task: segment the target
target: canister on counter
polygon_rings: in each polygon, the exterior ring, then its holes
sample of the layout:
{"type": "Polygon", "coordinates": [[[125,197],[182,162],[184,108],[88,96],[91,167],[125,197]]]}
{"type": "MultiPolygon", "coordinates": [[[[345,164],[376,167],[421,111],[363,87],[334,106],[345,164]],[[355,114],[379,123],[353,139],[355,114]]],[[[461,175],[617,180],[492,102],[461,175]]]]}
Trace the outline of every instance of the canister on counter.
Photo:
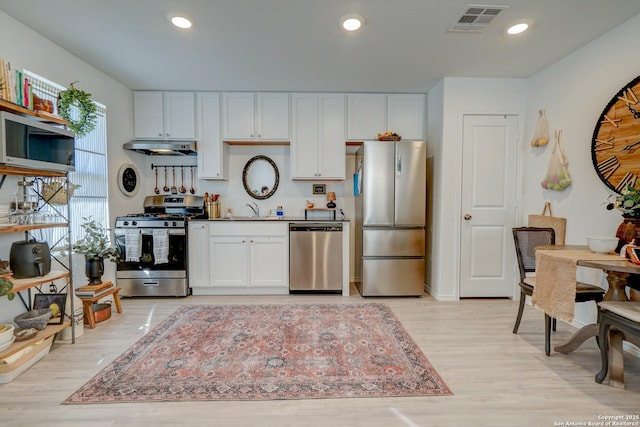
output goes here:
{"type": "Polygon", "coordinates": [[[207,211],[209,219],[215,219],[220,218],[221,215],[220,210],[220,202],[218,201],[208,201],[206,204],[207,211]]]}

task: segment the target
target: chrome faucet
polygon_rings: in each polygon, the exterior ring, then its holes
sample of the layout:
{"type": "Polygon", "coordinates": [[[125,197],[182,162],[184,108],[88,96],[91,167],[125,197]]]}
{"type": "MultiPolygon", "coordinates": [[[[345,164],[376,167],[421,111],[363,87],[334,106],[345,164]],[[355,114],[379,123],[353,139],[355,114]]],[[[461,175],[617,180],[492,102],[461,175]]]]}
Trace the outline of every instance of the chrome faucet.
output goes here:
{"type": "Polygon", "coordinates": [[[251,208],[256,217],[260,217],[259,208],[258,204],[254,202],[251,204],[247,203],[246,205],[251,208]]]}

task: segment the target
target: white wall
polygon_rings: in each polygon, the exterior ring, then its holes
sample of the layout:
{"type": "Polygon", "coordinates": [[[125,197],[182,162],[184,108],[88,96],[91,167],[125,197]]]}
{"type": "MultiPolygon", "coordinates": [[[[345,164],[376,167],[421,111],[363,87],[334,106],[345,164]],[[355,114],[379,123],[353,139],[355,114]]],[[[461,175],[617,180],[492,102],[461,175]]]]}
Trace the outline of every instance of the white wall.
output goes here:
{"type": "MultiPolygon", "coordinates": [[[[630,20],[528,79],[485,79],[445,78],[429,94],[429,148],[435,159],[434,172],[432,253],[433,261],[430,287],[431,295],[440,300],[453,300],[458,298],[459,268],[461,148],[461,136],[462,116],[468,113],[489,114],[513,113],[521,115],[522,136],[519,153],[520,205],[517,216],[521,225],[526,224],[528,213],[540,213],[545,201],[551,201],[554,215],[567,218],[566,244],[585,244],[585,237],[590,234],[613,235],[622,218],[618,213],[605,210],[604,203],[610,192],[596,175],[591,159],[590,149],[593,130],[600,114],[607,103],[616,92],[640,73],[640,56],[627,53],[637,51],[636,41],[640,36],[640,15],[630,20]],[[551,131],[563,128],[565,149],[570,162],[569,168],[574,184],[562,193],[540,188],[551,151],[551,145],[534,149],[528,145],[540,108],[546,109],[551,131]]],[[[595,307],[591,304],[579,304],[576,310],[575,324],[580,325],[595,320],[595,307]]],[[[602,273],[596,270],[578,269],[578,279],[607,286],[602,273]]]]}
{"type": "MultiPolygon", "coordinates": [[[[525,150],[523,163],[522,222],[526,223],[526,213],[540,212],[545,201],[551,201],[554,215],[567,218],[566,243],[585,245],[587,235],[614,235],[622,219],[619,211],[607,211],[604,206],[607,197],[612,193],[598,177],[592,162],[590,149],[593,131],[599,116],[611,98],[624,86],[640,74],[640,57],[637,42],[640,37],[640,16],[636,16],[604,35],[537,74],[529,79],[528,113],[529,125],[526,135],[530,136],[533,131],[539,107],[546,110],[551,132],[555,129],[563,129],[565,151],[569,160],[569,169],[573,183],[566,191],[558,192],[542,189],[539,184],[544,175],[552,146],[525,150]]],[[[575,324],[583,324],[595,320],[596,310],[593,304],[577,304],[575,324]]],[[[577,279],[606,286],[606,281],[600,271],[589,269],[579,269],[577,279]]]]}
{"type": "Polygon", "coordinates": [[[443,216],[446,212],[436,208],[442,205],[442,194],[440,190],[443,173],[442,151],[444,131],[443,127],[444,117],[444,80],[442,80],[428,93],[427,98],[428,109],[427,116],[427,163],[428,167],[427,182],[427,222],[426,275],[425,282],[427,292],[438,299],[444,299],[438,293],[439,278],[444,275],[439,246],[440,241],[446,237],[442,231],[443,216]]]}
{"type": "Polygon", "coordinates": [[[546,109],[551,134],[556,129],[563,129],[565,151],[569,160],[569,169],[573,183],[566,191],[558,192],[542,189],[539,184],[544,175],[551,152],[551,143],[544,148],[526,149],[523,173],[523,222],[525,213],[540,212],[545,201],[551,201],[554,215],[567,218],[566,244],[586,244],[585,237],[590,234],[614,235],[617,225],[622,221],[619,212],[606,210],[603,204],[611,192],[597,176],[591,158],[591,139],[597,121],[605,106],[617,91],[640,74],[640,56],[632,52],[638,52],[637,41],[640,36],[640,16],[636,16],[613,30],[561,60],[529,79],[528,114],[530,126],[527,130],[528,137],[533,132],[538,108],[546,109]]]}
{"type": "MultiPolygon", "coordinates": [[[[222,213],[231,208],[235,216],[247,216],[252,212],[246,204],[256,202],[262,215],[267,214],[271,210],[282,204],[287,217],[303,218],[307,200],[313,201],[316,206],[326,206],[326,196],[312,195],[312,184],[317,183],[325,183],[327,192],[332,191],[336,193],[336,205],[344,211],[347,219],[353,219],[355,211],[353,192],[353,174],[355,170],[355,155],[347,155],[346,164],[346,179],[342,181],[292,181],[290,177],[290,150],[288,146],[231,145],[229,149],[229,163],[228,181],[197,180],[195,184],[197,195],[203,195],[205,191],[211,194],[220,194],[222,213]],[[275,162],[279,170],[280,182],[275,194],[267,200],[255,200],[247,194],[242,183],[242,175],[245,164],[255,155],[267,155],[275,162]]],[[[195,165],[195,157],[149,156],[137,153],[132,153],[133,162],[140,168],[143,178],[139,192],[146,195],[153,194],[155,178],[150,164],[159,165],[195,165]]],[[[350,278],[355,278],[353,247],[351,247],[350,264],[350,278]]],[[[159,177],[161,188],[164,184],[164,171],[161,167],[159,177]]],[[[185,170],[186,187],[190,185],[189,171],[185,170]]],[[[177,178],[180,182],[180,172],[177,170],[177,178]]],[[[171,170],[168,181],[172,181],[171,170]]],[[[354,233],[354,227],[350,227],[350,232],[354,233]]],[[[350,241],[354,241],[352,235],[350,241]]]]}
{"type": "MultiPolygon", "coordinates": [[[[9,61],[14,69],[26,68],[48,79],[64,85],[77,81],[76,87],[91,93],[93,98],[107,107],[108,117],[107,127],[108,143],[108,156],[110,175],[114,177],[120,164],[130,161],[130,157],[121,148],[123,143],[130,139],[133,131],[132,96],[131,91],[108,76],[69,53],[0,11],[0,56],[9,61]]],[[[129,209],[128,202],[120,195],[114,178],[110,183],[109,191],[111,224],[118,213],[129,209]]],[[[0,322],[8,321],[24,310],[21,303],[14,301],[9,303],[6,298],[0,298],[0,322]]],[[[3,236],[0,242],[0,259],[8,259],[10,242],[25,238],[22,234],[3,236]]],[[[80,275],[79,280],[83,280],[84,272],[81,265],[74,271],[80,275]]],[[[113,275],[112,267],[107,276],[109,280],[113,275]]],[[[13,189],[2,189],[13,194],[13,189]]],[[[7,180],[8,184],[14,180],[7,180]]],[[[136,202],[142,204],[141,200],[136,202]]]]}
{"type": "MultiPolygon", "coordinates": [[[[435,298],[445,300],[458,298],[458,260],[460,227],[461,123],[463,114],[520,114],[523,128],[521,147],[521,206],[519,218],[524,225],[528,213],[539,212],[545,200],[552,201],[555,215],[567,217],[567,243],[582,244],[587,233],[612,234],[620,221],[620,216],[604,209],[602,203],[610,193],[594,172],[589,151],[595,121],[612,95],[639,73],[640,57],[634,54],[640,33],[640,16],[637,16],[529,79],[494,79],[446,78],[429,93],[428,125],[429,157],[433,161],[430,203],[432,207],[431,273],[428,285],[435,298]],[[540,107],[546,109],[551,129],[562,128],[574,184],[566,191],[558,193],[540,189],[539,183],[544,173],[550,151],[545,148],[533,150],[527,146],[540,107]]],[[[111,179],[109,189],[111,224],[117,215],[140,210],[144,196],[151,193],[154,185],[150,163],[175,163],[177,158],[163,159],[123,151],[121,146],[133,136],[132,94],[128,89],[16,21],[0,11],[0,55],[17,67],[24,67],[62,84],[78,81],[78,87],[91,93],[96,100],[106,105],[108,113],[108,156],[111,179]],[[126,161],[138,165],[145,179],[137,196],[130,198],[121,195],[114,181],[119,166],[126,161]]],[[[286,178],[289,172],[288,149],[283,147],[231,147],[231,180],[227,182],[198,181],[198,192],[221,193],[223,205],[247,213],[245,203],[253,200],[245,194],[240,181],[243,164],[254,154],[272,155],[286,178]]],[[[302,215],[305,199],[312,198],[310,182],[290,182],[285,178],[274,198],[258,203],[266,209],[282,204],[290,215],[302,215]]],[[[353,216],[352,180],[327,184],[327,189],[337,192],[338,203],[349,217],[353,216]]],[[[6,299],[1,299],[1,320],[15,316],[6,308],[6,299]]],[[[347,178],[353,173],[353,158],[347,157],[347,178]]],[[[195,159],[179,159],[187,165],[195,159]]],[[[9,253],[0,254],[5,260],[9,253]]]]}
{"type": "MultiPolygon", "coordinates": [[[[133,96],[130,90],[96,69],[31,30],[4,13],[0,11],[0,56],[11,62],[13,68],[25,68],[63,85],[78,80],[76,87],[91,93],[93,98],[107,107],[107,120],[110,218],[108,227],[112,227],[116,216],[142,211],[144,196],[153,194],[155,180],[151,164],[174,164],[195,165],[195,157],[177,157],[147,156],[122,149],[122,145],[133,138],[133,96]],[[142,177],[141,188],[133,198],[121,194],[116,183],[117,171],[123,163],[133,163],[139,167],[142,177]],[[18,39],[21,43],[12,43],[18,39]]],[[[232,208],[236,215],[248,215],[249,209],[245,203],[256,201],[246,194],[241,179],[244,165],[253,155],[264,154],[273,158],[280,170],[280,186],[275,195],[266,201],[257,201],[263,212],[280,205],[284,206],[287,216],[303,217],[306,199],[312,200],[319,206],[327,203],[322,196],[312,195],[312,182],[291,181],[289,169],[289,148],[281,146],[252,147],[246,146],[232,146],[230,150],[229,181],[196,181],[197,194],[202,196],[205,192],[221,194],[223,209],[232,208]]],[[[338,182],[325,182],[328,191],[336,191],[338,207],[343,209],[348,219],[353,217],[354,208],[352,175],[355,167],[354,156],[347,156],[347,180],[338,182]]],[[[9,320],[22,311],[22,305],[16,302],[10,304],[3,297],[0,301],[0,322],[9,320]]],[[[23,239],[23,235],[0,240],[0,259],[7,259],[11,241],[23,239]]],[[[74,272],[78,282],[84,280],[83,262],[74,262],[74,272]]],[[[106,263],[105,280],[115,280],[115,269],[113,263],[106,263]]],[[[353,253],[350,257],[350,276],[354,278],[353,253]]],[[[190,180],[188,172],[184,178],[190,180]]],[[[5,190],[12,194],[14,190],[5,190]]]]}
{"type": "Polygon", "coordinates": [[[525,116],[527,85],[526,79],[444,78],[429,95],[429,110],[428,115],[430,152],[435,156],[433,204],[432,269],[430,288],[430,294],[439,300],[455,300],[459,298],[459,267],[461,208],[462,147],[462,122],[464,114],[505,114],[518,115],[521,127],[525,116]]]}

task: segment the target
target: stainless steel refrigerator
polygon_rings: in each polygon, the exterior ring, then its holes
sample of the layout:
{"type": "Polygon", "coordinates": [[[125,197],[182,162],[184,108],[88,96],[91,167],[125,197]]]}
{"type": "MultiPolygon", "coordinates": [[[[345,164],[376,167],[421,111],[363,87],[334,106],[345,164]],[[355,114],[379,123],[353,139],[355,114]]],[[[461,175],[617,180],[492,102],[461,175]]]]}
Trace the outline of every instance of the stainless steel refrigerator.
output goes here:
{"type": "Polygon", "coordinates": [[[355,283],[362,296],[422,296],[424,288],[425,262],[426,174],[426,143],[422,141],[365,141],[356,152],[356,172],[354,176],[354,187],[356,211],[355,225],[356,233],[356,267],[359,272],[359,281],[355,283]]]}

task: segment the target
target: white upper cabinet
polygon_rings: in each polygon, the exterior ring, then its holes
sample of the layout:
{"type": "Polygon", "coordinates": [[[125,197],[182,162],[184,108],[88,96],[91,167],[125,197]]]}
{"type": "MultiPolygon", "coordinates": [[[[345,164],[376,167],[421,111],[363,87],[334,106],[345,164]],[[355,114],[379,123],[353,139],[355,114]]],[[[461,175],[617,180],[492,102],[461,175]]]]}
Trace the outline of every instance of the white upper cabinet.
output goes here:
{"type": "Polygon", "coordinates": [[[144,139],[158,139],[195,140],[195,94],[191,92],[142,91],[141,91],[134,91],[134,130],[135,138],[144,139]]]}
{"type": "Polygon", "coordinates": [[[197,115],[196,116],[197,140],[197,170],[199,179],[207,179],[220,180],[227,179],[228,163],[228,146],[222,142],[220,128],[220,94],[215,92],[198,92],[196,96],[197,115]]]}
{"type": "Polygon", "coordinates": [[[347,116],[348,121],[347,128],[347,139],[358,141],[376,139],[378,133],[384,133],[386,125],[385,94],[347,94],[348,103],[347,116]]]}
{"type": "Polygon", "coordinates": [[[255,136],[255,122],[254,118],[255,114],[254,93],[223,93],[223,139],[253,140],[255,136]]]}
{"type": "Polygon", "coordinates": [[[290,115],[290,102],[288,93],[258,93],[256,96],[257,100],[256,117],[256,133],[257,139],[264,140],[281,140],[288,141],[290,138],[290,123],[289,119],[290,115]]]}
{"type": "Polygon", "coordinates": [[[386,95],[387,101],[387,122],[386,131],[394,132],[401,136],[403,140],[425,140],[426,102],[426,96],[423,94],[390,94],[386,95]]]}
{"type": "Polygon", "coordinates": [[[222,117],[223,127],[222,132],[223,140],[236,141],[289,141],[289,93],[245,93],[222,93],[222,117]]]}
{"type": "Polygon", "coordinates": [[[406,140],[425,140],[426,98],[424,94],[348,94],[347,123],[347,139],[354,141],[377,139],[377,134],[389,131],[396,133],[406,140]]]}
{"type": "Polygon", "coordinates": [[[292,97],[292,135],[290,147],[291,179],[320,180],[344,180],[346,164],[345,147],[345,94],[336,94],[294,93],[292,97]]]}

